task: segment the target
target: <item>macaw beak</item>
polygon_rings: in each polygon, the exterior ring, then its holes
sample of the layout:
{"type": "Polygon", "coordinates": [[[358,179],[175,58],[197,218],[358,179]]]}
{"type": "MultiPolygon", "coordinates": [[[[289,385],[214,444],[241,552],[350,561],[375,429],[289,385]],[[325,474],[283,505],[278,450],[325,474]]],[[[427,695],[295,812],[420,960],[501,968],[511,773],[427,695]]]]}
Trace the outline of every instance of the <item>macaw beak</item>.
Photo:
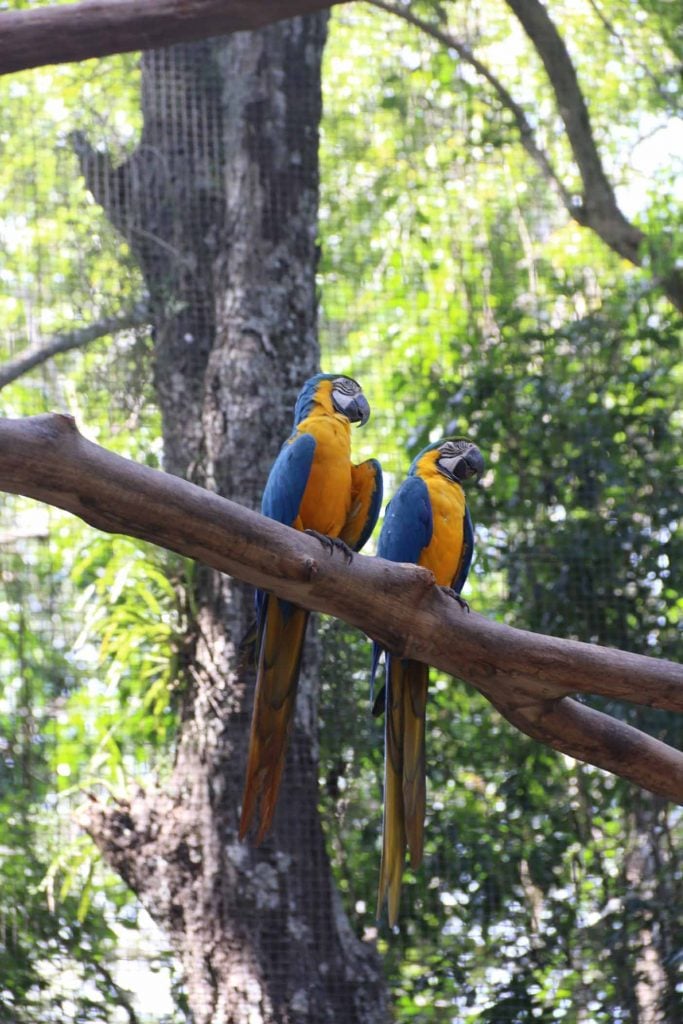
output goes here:
{"type": "Polygon", "coordinates": [[[361,427],[366,424],[370,417],[370,406],[365,396],[361,393],[354,398],[350,407],[346,410],[346,414],[351,422],[358,422],[361,427]]]}
{"type": "Polygon", "coordinates": [[[370,416],[370,407],[364,395],[360,393],[352,397],[338,392],[333,392],[333,402],[336,409],[349,419],[350,423],[358,423],[362,426],[367,422],[370,416]]]}
{"type": "Polygon", "coordinates": [[[455,461],[451,470],[452,474],[458,481],[462,482],[474,476],[477,478],[483,474],[485,466],[483,457],[479,449],[473,444],[455,461]]]}
{"type": "Polygon", "coordinates": [[[483,475],[485,468],[485,463],[481,451],[474,445],[465,453],[465,458],[470,470],[469,475],[474,476],[478,479],[483,475]]]}

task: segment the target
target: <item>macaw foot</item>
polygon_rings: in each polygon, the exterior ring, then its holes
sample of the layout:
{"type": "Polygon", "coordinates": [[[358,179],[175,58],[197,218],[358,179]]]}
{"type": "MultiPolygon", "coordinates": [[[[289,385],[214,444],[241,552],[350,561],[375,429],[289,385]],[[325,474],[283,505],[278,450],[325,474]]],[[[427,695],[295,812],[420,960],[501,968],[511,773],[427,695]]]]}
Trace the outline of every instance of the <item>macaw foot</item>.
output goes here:
{"type": "Polygon", "coordinates": [[[448,596],[456,600],[462,609],[468,612],[470,611],[470,607],[467,601],[461,597],[461,595],[457,593],[450,587],[442,587],[441,590],[448,596]]]}
{"type": "Polygon", "coordinates": [[[304,532],[316,538],[331,554],[335,547],[341,550],[348,564],[353,560],[354,552],[344,541],[339,538],[333,538],[329,536],[312,529],[306,529],[304,532]]]}

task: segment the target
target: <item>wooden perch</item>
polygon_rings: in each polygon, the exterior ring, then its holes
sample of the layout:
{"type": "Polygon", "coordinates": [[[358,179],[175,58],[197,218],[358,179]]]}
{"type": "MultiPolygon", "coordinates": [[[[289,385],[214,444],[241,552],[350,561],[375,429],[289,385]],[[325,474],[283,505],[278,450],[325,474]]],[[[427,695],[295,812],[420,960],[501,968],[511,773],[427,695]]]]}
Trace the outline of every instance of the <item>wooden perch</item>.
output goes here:
{"type": "Polygon", "coordinates": [[[75,61],[112,54],[149,49],[189,42],[236,31],[257,29],[286,18],[317,12],[348,0],[115,0],[83,0],[71,4],[0,12],[0,75],[38,66],[75,61]]]}
{"type": "Polygon", "coordinates": [[[554,748],[608,770],[678,803],[683,803],[683,753],[627,725],[571,699],[570,694],[589,693],[671,711],[683,712],[683,668],[667,661],[511,628],[466,611],[434,584],[432,574],[422,568],[356,555],[349,565],[340,551],[329,552],[314,538],[291,529],[185,481],[122,458],[84,439],[70,416],[53,414],[17,420],[0,419],[0,489],[38,499],[69,511],[101,530],[137,536],[178,552],[312,610],[329,613],[363,630],[395,653],[429,663],[472,684],[517,728],[554,748]]]}

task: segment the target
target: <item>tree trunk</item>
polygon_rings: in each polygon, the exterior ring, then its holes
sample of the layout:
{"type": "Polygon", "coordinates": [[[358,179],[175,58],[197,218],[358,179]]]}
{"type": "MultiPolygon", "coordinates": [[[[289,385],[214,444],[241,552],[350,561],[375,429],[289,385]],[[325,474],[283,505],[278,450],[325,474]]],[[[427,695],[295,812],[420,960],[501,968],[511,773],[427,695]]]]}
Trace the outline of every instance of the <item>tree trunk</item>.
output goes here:
{"type": "MultiPolygon", "coordinates": [[[[320,68],[327,17],[316,15],[217,40],[146,53],[143,57],[144,129],[139,147],[125,165],[115,169],[80,136],[74,139],[88,185],[136,253],[149,291],[155,332],[155,382],[162,412],[166,469],[257,508],[268,469],[290,427],[294,399],[301,382],[317,369],[315,280],[320,68]]],[[[184,967],[195,1024],[386,1020],[386,993],[376,952],[353,934],[334,887],[317,810],[317,689],[315,644],[309,645],[281,799],[271,836],[258,849],[238,841],[237,830],[254,674],[241,663],[239,644],[253,615],[252,589],[202,567],[196,581],[197,620],[187,659],[182,723],[174,772],[165,788],[147,789],[114,808],[92,805],[87,826],[109,862],[118,870],[170,937],[184,967]]]]}
{"type": "Polygon", "coordinates": [[[666,952],[677,947],[677,934],[680,930],[680,894],[677,890],[681,872],[677,869],[678,851],[667,828],[666,804],[648,795],[635,793],[629,817],[630,831],[628,836],[624,861],[624,890],[627,894],[624,904],[622,933],[624,940],[622,979],[636,1024],[663,1024],[680,1018],[680,995],[677,991],[677,965],[666,952]]]}

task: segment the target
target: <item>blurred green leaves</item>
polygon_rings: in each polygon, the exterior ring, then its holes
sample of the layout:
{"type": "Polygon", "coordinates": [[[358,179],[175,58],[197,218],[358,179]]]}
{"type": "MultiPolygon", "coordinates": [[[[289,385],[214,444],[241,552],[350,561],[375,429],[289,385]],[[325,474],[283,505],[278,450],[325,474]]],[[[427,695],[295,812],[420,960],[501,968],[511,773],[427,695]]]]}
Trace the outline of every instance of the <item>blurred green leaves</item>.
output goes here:
{"type": "MultiPolygon", "coordinates": [[[[383,459],[389,498],[417,450],[443,433],[469,433],[487,456],[487,476],[468,496],[477,529],[477,548],[467,596],[477,610],[523,627],[675,659],[680,651],[680,601],[670,569],[681,558],[677,474],[681,422],[677,414],[683,322],[648,280],[567,219],[482,89],[452,55],[398,20],[387,38],[380,16],[350,9],[339,13],[328,51],[322,218],[322,323],[326,357],[358,376],[371,397],[374,418],[364,432],[362,452],[383,459]]],[[[478,694],[433,672],[428,718],[428,801],[425,863],[417,876],[407,871],[399,934],[378,932],[400,1021],[635,1021],[633,980],[653,915],[662,922],[655,953],[666,966],[683,940],[675,913],[683,882],[675,838],[681,828],[680,814],[599,771],[540,747],[511,728],[478,694]],[[650,875],[636,873],[634,851],[654,834],[650,875]]],[[[641,189],[642,172],[627,155],[652,110],[665,122],[671,111],[658,92],[676,65],[671,54],[656,57],[658,33],[671,17],[670,4],[648,12],[649,32],[640,31],[620,4],[552,7],[578,63],[605,158],[631,199],[639,189],[639,214],[668,267],[681,206],[664,150],[649,195],[641,189]],[[599,13],[614,21],[615,39],[599,13]]],[[[374,934],[381,823],[382,724],[368,719],[369,644],[336,623],[325,632],[321,781],[341,773],[343,784],[322,791],[337,875],[358,934],[374,934]]],[[[447,10],[459,31],[517,90],[563,175],[573,173],[538,61],[509,56],[525,46],[500,6],[421,5],[437,19],[447,10]]],[[[641,712],[613,702],[603,708],[678,745],[682,728],[675,716],[641,712]]],[[[667,966],[669,1010],[676,1017],[675,971],[667,966]]]]}

